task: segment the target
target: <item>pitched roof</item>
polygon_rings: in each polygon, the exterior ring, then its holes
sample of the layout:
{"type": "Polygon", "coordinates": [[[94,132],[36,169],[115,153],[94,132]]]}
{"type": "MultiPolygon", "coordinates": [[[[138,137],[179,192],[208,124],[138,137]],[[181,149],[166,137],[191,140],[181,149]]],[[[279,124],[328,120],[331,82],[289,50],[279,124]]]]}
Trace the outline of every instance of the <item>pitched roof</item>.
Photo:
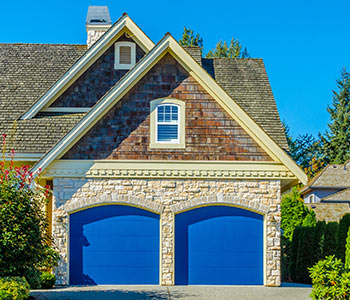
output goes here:
{"type": "MultiPolygon", "coordinates": [[[[24,114],[60,77],[66,71],[86,52],[86,45],[36,44],[0,44],[0,132],[10,133],[13,121],[17,120],[16,141],[14,148],[16,152],[37,152],[42,153],[47,151],[81,119],[82,114],[63,117],[58,116],[27,120],[19,120],[20,116],[24,114]],[[40,137],[40,143],[30,142],[40,137]]],[[[203,66],[235,101],[283,148],[287,149],[287,145],[278,113],[262,60],[256,59],[236,59],[216,58],[214,59],[203,59],[203,66]]],[[[199,63],[200,50],[194,46],[185,50],[199,63]]]]}
{"type": "Polygon", "coordinates": [[[249,115],[268,135],[284,149],[289,150],[284,132],[275,101],[267,75],[264,64],[262,59],[220,58],[205,59],[202,62],[203,66],[208,72],[218,83],[249,115]]]}
{"type": "Polygon", "coordinates": [[[347,189],[340,191],[322,199],[321,198],[321,202],[326,201],[333,201],[331,202],[340,201],[346,201],[350,202],[350,188],[347,188],[347,189]]]}
{"type": "Polygon", "coordinates": [[[10,133],[13,126],[16,126],[18,135],[15,150],[18,152],[45,152],[62,136],[56,136],[63,134],[72,124],[72,116],[58,120],[57,118],[48,120],[43,119],[26,121],[22,120],[13,125],[13,121],[18,120],[49,87],[86,51],[86,45],[39,44],[0,44],[0,133],[10,133]],[[40,136],[41,141],[36,139],[40,136]]]}
{"type": "Polygon", "coordinates": [[[339,188],[350,187],[350,160],[344,164],[331,164],[327,166],[312,179],[306,186],[301,189],[301,193],[303,193],[310,189],[315,188],[339,188]]]}
{"type": "Polygon", "coordinates": [[[254,121],[219,85],[175,40],[170,34],[166,34],[163,39],[130,70],[126,74],[123,78],[112,87],[77,124],[76,126],[45,154],[32,168],[33,174],[37,174],[38,170],[46,168],[53,161],[63,155],[91,128],[123,97],[124,93],[128,92],[153,65],[155,61],[165,53],[171,53],[177,60],[202,86],[209,94],[213,96],[216,100],[226,111],[231,117],[235,119],[260,146],[275,160],[280,162],[292,172],[301,183],[306,183],[307,177],[296,164],[254,121]]]}

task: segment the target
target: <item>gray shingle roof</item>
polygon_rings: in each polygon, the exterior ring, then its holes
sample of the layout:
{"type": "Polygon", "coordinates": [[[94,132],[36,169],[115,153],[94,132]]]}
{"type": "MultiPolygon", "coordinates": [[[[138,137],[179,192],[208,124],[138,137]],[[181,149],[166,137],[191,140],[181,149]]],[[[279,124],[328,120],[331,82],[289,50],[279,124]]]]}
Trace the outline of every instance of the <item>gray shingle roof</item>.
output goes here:
{"type": "Polygon", "coordinates": [[[279,116],[276,104],[266,72],[264,64],[262,59],[249,59],[215,58],[209,59],[205,58],[201,61],[203,66],[219,84],[250,116],[273,140],[283,148],[288,150],[287,142],[279,116]]]}
{"type": "MultiPolygon", "coordinates": [[[[83,114],[49,117],[51,116],[29,120],[19,120],[20,116],[24,114],[56,80],[62,76],[86,50],[86,45],[20,44],[0,44],[0,133],[10,133],[15,131],[10,128],[16,128],[16,137],[11,139],[16,152],[37,152],[42,153],[47,151],[81,119],[83,114]],[[12,123],[17,120],[16,125],[12,123]]],[[[261,59],[239,59],[216,58],[212,59],[202,59],[202,65],[240,106],[284,149],[288,149],[276,105],[266,73],[264,65],[261,59]]],[[[200,63],[200,53],[197,48],[192,47],[186,50],[200,63]]]]}
{"type": "MultiPolygon", "coordinates": [[[[86,50],[86,45],[36,44],[0,44],[0,133],[9,133],[14,131],[12,129],[14,120],[18,120],[38,99],[63,74],[86,50]]],[[[18,121],[15,127],[17,127],[17,133],[15,150],[18,152],[45,152],[69,129],[73,126],[72,122],[76,123],[76,116],[69,116],[65,118],[30,120],[26,121],[22,120],[18,121]]]]}
{"type": "Polygon", "coordinates": [[[301,193],[303,193],[311,188],[341,188],[350,187],[350,160],[344,164],[332,164],[327,166],[312,179],[306,186],[301,189],[301,193]]]}
{"type": "Polygon", "coordinates": [[[348,188],[346,189],[341,191],[333,194],[329,196],[322,199],[321,202],[326,201],[335,201],[333,202],[341,201],[345,201],[350,202],[350,188],[348,188]]]}

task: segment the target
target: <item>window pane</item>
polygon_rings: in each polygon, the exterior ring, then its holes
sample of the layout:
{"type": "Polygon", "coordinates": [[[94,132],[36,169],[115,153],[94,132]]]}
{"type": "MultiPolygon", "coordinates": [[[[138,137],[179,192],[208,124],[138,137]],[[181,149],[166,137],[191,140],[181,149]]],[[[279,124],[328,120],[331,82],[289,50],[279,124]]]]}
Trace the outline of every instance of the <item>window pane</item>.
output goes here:
{"type": "Polygon", "coordinates": [[[120,64],[131,64],[131,47],[125,46],[121,46],[119,47],[120,59],[120,64]]]}
{"type": "Polygon", "coordinates": [[[170,113],[171,111],[171,106],[170,105],[166,105],[165,107],[164,105],[165,111],[165,113],[170,113]]]}
{"type": "Polygon", "coordinates": [[[157,138],[159,142],[169,142],[176,141],[178,138],[178,125],[158,125],[158,136],[157,138]]]}
{"type": "Polygon", "coordinates": [[[177,121],[178,119],[178,114],[176,113],[177,114],[172,114],[172,119],[173,121],[177,121]]]}
{"type": "Polygon", "coordinates": [[[158,117],[158,122],[164,122],[164,107],[160,106],[159,108],[158,106],[158,115],[157,113],[158,117]]]}
{"type": "Polygon", "coordinates": [[[175,106],[170,107],[172,108],[172,112],[173,114],[177,114],[178,112],[178,108],[179,107],[175,106]]]}
{"type": "Polygon", "coordinates": [[[170,113],[166,113],[165,116],[165,122],[170,122],[171,121],[171,117],[170,113]]]}

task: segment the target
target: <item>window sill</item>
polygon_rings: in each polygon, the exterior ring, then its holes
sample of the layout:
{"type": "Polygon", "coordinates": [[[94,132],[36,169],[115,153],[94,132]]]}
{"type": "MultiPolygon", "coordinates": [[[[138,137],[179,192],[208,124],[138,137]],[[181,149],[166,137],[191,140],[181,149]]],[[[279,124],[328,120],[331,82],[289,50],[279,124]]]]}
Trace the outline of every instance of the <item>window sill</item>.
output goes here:
{"type": "Polygon", "coordinates": [[[185,143],[150,143],[149,146],[152,149],[185,149],[185,143]]]}

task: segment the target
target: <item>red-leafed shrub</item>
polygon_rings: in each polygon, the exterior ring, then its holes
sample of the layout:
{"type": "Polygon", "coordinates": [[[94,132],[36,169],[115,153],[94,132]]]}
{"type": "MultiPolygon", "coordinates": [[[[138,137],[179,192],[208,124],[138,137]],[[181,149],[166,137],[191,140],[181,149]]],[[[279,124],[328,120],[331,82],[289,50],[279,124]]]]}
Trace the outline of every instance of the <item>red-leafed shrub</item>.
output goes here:
{"type": "Polygon", "coordinates": [[[0,277],[5,276],[25,276],[29,279],[26,275],[31,273],[31,271],[41,267],[51,243],[48,228],[48,224],[44,208],[48,194],[48,189],[39,187],[35,182],[28,166],[15,167],[13,161],[14,151],[10,151],[10,158],[8,162],[5,157],[6,151],[6,135],[2,135],[2,159],[0,162],[0,277]]]}

